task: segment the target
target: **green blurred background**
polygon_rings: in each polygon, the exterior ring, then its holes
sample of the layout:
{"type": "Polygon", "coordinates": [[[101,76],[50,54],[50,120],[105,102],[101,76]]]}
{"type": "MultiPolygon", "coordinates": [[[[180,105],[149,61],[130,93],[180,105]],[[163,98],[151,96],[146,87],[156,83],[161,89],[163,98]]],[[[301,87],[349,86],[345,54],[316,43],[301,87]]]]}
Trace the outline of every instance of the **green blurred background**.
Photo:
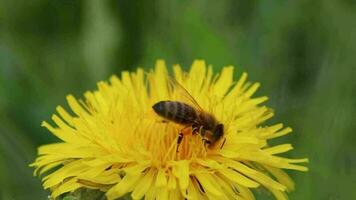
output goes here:
{"type": "MultiPolygon", "coordinates": [[[[296,180],[296,191],[290,194],[291,199],[331,200],[344,199],[356,199],[356,65],[356,2],[352,0],[332,1],[327,0],[267,1],[246,0],[210,1],[148,1],[50,0],[15,0],[0,1],[0,199],[8,200],[27,199],[46,199],[48,194],[41,187],[39,179],[32,176],[32,169],[27,166],[36,157],[36,146],[58,140],[39,125],[42,120],[49,120],[57,105],[66,105],[65,96],[71,92],[79,98],[84,91],[95,89],[97,80],[105,80],[112,74],[118,74],[123,70],[133,70],[138,66],[152,67],[157,58],[164,58],[170,64],[179,63],[187,67],[197,58],[203,58],[218,71],[223,65],[234,64],[237,68],[236,78],[241,71],[248,71],[251,81],[259,81],[263,84],[258,94],[270,96],[270,100],[267,104],[276,110],[276,116],[270,123],[281,121],[294,128],[294,133],[274,142],[292,142],[296,149],[286,156],[302,157],[309,156],[309,173],[289,172],[296,180]]],[[[263,191],[256,191],[258,199],[272,199],[263,191]]]]}

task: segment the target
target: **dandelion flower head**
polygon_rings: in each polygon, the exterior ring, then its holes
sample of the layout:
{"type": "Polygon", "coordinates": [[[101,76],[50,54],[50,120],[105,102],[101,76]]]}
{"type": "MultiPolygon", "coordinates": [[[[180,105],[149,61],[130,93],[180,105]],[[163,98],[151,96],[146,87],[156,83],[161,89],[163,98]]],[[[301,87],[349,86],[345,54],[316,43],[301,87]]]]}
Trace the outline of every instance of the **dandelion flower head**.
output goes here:
{"type": "Polygon", "coordinates": [[[214,74],[211,66],[207,66],[203,60],[196,60],[186,74],[178,64],[172,67],[172,77],[188,91],[203,109],[215,116],[218,121],[224,125],[224,135],[214,146],[207,148],[199,134],[186,134],[176,152],[178,132],[184,127],[176,123],[165,122],[152,110],[152,105],[163,100],[181,99],[180,93],[170,88],[168,71],[164,61],[158,60],[154,69],[147,73],[139,67],[136,72],[123,72],[120,78],[112,76],[109,82],[98,82],[98,90],[85,93],[83,100],[78,100],[71,95],[66,97],[71,111],[66,111],[61,105],[56,108],[57,113],[52,116],[52,123],[43,122],[43,126],[62,141],[38,147],[38,157],[31,166],[35,167],[35,174],[44,176],[42,180],[45,189],[50,189],[53,198],[80,188],[89,188],[102,190],[108,199],[117,199],[128,193],[134,199],[255,199],[252,190],[261,187],[266,188],[278,199],[287,199],[287,192],[294,190],[294,183],[283,169],[306,171],[306,167],[299,164],[308,160],[284,158],[279,155],[292,149],[291,143],[271,146],[267,143],[270,139],[282,136],[292,131],[290,127],[284,128],[282,124],[267,126],[261,124],[273,116],[272,110],[262,104],[268,97],[252,97],[260,83],[247,83],[247,74],[243,73],[237,81],[233,80],[233,66],[228,66],[223,68],[219,74],[214,74]]]}

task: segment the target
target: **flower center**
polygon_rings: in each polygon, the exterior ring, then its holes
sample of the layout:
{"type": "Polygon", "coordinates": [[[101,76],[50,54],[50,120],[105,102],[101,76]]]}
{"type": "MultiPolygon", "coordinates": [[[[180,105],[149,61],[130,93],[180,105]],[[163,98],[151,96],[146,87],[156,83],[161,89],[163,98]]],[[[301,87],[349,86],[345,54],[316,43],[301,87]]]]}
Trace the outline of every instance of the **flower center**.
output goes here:
{"type": "Polygon", "coordinates": [[[153,158],[155,160],[159,163],[164,164],[168,161],[181,160],[190,160],[196,158],[204,158],[209,150],[206,144],[205,146],[201,134],[193,134],[191,127],[186,128],[171,122],[162,123],[160,122],[153,122],[147,134],[148,138],[142,137],[140,139],[145,141],[145,145],[147,150],[153,158]],[[181,142],[182,143],[178,144],[179,133],[182,133],[183,137],[181,142]]]}

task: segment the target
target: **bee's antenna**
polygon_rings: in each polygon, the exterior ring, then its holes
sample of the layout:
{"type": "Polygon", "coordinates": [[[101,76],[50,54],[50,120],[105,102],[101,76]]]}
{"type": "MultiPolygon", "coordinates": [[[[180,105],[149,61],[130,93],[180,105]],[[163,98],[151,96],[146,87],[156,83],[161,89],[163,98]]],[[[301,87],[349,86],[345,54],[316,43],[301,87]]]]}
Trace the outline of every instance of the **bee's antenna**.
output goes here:
{"type": "Polygon", "coordinates": [[[220,148],[221,149],[222,149],[226,141],[226,137],[225,137],[223,142],[220,148]]]}

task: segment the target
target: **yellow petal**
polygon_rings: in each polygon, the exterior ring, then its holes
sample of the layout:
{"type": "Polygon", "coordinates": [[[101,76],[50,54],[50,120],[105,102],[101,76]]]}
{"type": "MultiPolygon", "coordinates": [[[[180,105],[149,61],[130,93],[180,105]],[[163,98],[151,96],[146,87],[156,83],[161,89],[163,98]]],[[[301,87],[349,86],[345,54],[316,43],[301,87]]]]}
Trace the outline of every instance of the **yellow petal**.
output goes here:
{"type": "Polygon", "coordinates": [[[286,152],[294,148],[292,146],[291,144],[281,144],[283,145],[279,145],[268,148],[263,149],[263,151],[269,154],[277,154],[286,152]]]}
{"type": "Polygon", "coordinates": [[[246,187],[255,188],[259,186],[260,185],[256,182],[248,178],[237,172],[230,169],[221,169],[218,171],[228,179],[233,182],[240,184],[246,187]]]}
{"type": "Polygon", "coordinates": [[[197,159],[197,163],[198,163],[203,166],[205,166],[211,169],[221,169],[224,167],[217,162],[217,161],[210,159],[197,159]]]}
{"type": "Polygon", "coordinates": [[[41,126],[46,128],[57,137],[63,141],[68,142],[77,141],[75,140],[79,138],[77,137],[71,133],[69,132],[64,131],[60,129],[57,129],[51,126],[51,125],[44,121],[45,122],[42,122],[41,126]]]}
{"type": "Polygon", "coordinates": [[[190,82],[195,85],[191,86],[190,87],[192,94],[199,94],[202,87],[202,85],[204,82],[206,71],[206,66],[205,61],[201,60],[195,60],[193,63],[189,73],[190,82]]]}
{"type": "Polygon", "coordinates": [[[130,175],[134,175],[138,174],[142,172],[146,169],[148,168],[149,164],[150,163],[145,162],[143,163],[138,163],[133,165],[129,167],[124,168],[125,173],[130,175]]]}
{"type": "Polygon", "coordinates": [[[223,194],[221,190],[215,185],[215,181],[213,177],[208,173],[196,173],[195,175],[203,187],[206,192],[209,192],[214,195],[219,196],[223,196],[223,194]]]}
{"type": "Polygon", "coordinates": [[[49,175],[44,178],[45,181],[44,181],[43,185],[45,189],[52,187],[60,183],[65,179],[69,177],[76,176],[74,175],[79,174],[86,170],[85,166],[82,165],[80,160],[76,161],[74,161],[65,165],[64,166],[53,173],[49,175]]]}
{"type": "Polygon", "coordinates": [[[277,190],[272,188],[267,188],[270,190],[277,200],[288,200],[288,197],[285,192],[277,190]]]}
{"type": "Polygon", "coordinates": [[[221,74],[217,80],[214,85],[214,94],[218,96],[219,97],[223,97],[230,88],[231,84],[232,86],[233,71],[233,67],[231,66],[227,66],[229,67],[224,67],[221,73],[221,74]]]}
{"type": "Polygon", "coordinates": [[[155,172],[154,174],[153,170],[151,170],[145,174],[135,187],[131,195],[133,199],[141,199],[152,185],[152,183],[154,178],[155,172]]]}
{"type": "Polygon", "coordinates": [[[193,184],[192,180],[190,180],[187,190],[187,199],[190,200],[198,200],[202,198],[202,196],[199,191],[200,190],[197,190],[194,186],[194,182],[193,184]]]}
{"type": "Polygon", "coordinates": [[[260,83],[255,83],[245,92],[244,96],[245,94],[245,97],[249,97],[248,98],[252,96],[257,90],[260,86],[260,83]]]}
{"type": "Polygon", "coordinates": [[[253,194],[250,189],[245,187],[238,184],[235,185],[235,186],[238,191],[240,195],[246,199],[251,200],[255,200],[255,198],[253,194]]]}
{"type": "Polygon", "coordinates": [[[179,192],[178,188],[177,188],[173,190],[169,190],[168,195],[168,199],[171,200],[181,200],[182,198],[180,191],[179,192]]]}
{"type": "Polygon", "coordinates": [[[76,179],[74,178],[71,179],[63,183],[54,190],[51,195],[54,200],[56,198],[60,195],[67,192],[71,192],[81,187],[81,184],[77,183],[76,179]]]}
{"type": "Polygon", "coordinates": [[[231,182],[226,179],[223,178],[219,176],[216,176],[216,184],[220,186],[222,188],[223,192],[228,198],[229,199],[243,199],[235,190],[234,192],[234,188],[232,184],[230,184],[231,182]]]}
{"type": "Polygon", "coordinates": [[[59,106],[58,105],[56,109],[59,114],[68,124],[72,126],[74,125],[73,122],[73,117],[69,114],[68,113],[63,107],[59,106]]]}
{"type": "Polygon", "coordinates": [[[289,127],[285,128],[284,129],[280,131],[275,133],[268,137],[268,139],[277,138],[275,137],[280,137],[289,133],[292,132],[292,129],[289,127]]]}
{"type": "Polygon", "coordinates": [[[249,167],[239,162],[228,159],[223,159],[224,164],[240,172],[246,176],[251,178],[260,183],[264,185],[270,186],[271,188],[275,188],[275,189],[284,191],[286,188],[285,186],[277,182],[268,176],[264,174],[263,173],[249,167]]]}
{"type": "Polygon", "coordinates": [[[106,192],[106,195],[108,199],[114,199],[118,198],[131,191],[132,191],[135,186],[135,184],[144,176],[142,175],[133,175],[135,176],[129,175],[125,175],[121,181],[106,192]]]}
{"type": "Polygon", "coordinates": [[[168,189],[172,190],[176,189],[176,183],[177,185],[176,181],[176,177],[172,176],[174,175],[169,175],[168,178],[168,189]]]}
{"type": "Polygon", "coordinates": [[[79,116],[88,116],[88,114],[86,110],[81,106],[75,98],[74,96],[70,95],[67,96],[67,101],[70,107],[75,114],[79,116]]]}
{"type": "Polygon", "coordinates": [[[157,194],[156,192],[157,196],[156,194],[156,200],[166,200],[170,199],[168,197],[169,193],[168,192],[168,188],[166,187],[161,187],[157,189],[157,194]]]}
{"type": "Polygon", "coordinates": [[[161,169],[159,169],[158,172],[155,185],[157,187],[162,187],[167,185],[167,180],[166,173],[161,169]]]}
{"type": "Polygon", "coordinates": [[[266,166],[264,166],[278,181],[287,187],[287,191],[293,191],[295,187],[293,180],[289,177],[287,173],[284,172],[284,171],[277,168],[266,166]]]}
{"type": "Polygon", "coordinates": [[[175,175],[178,180],[178,183],[181,190],[184,195],[189,183],[189,163],[185,160],[182,161],[178,161],[173,167],[172,173],[175,175]]]}

